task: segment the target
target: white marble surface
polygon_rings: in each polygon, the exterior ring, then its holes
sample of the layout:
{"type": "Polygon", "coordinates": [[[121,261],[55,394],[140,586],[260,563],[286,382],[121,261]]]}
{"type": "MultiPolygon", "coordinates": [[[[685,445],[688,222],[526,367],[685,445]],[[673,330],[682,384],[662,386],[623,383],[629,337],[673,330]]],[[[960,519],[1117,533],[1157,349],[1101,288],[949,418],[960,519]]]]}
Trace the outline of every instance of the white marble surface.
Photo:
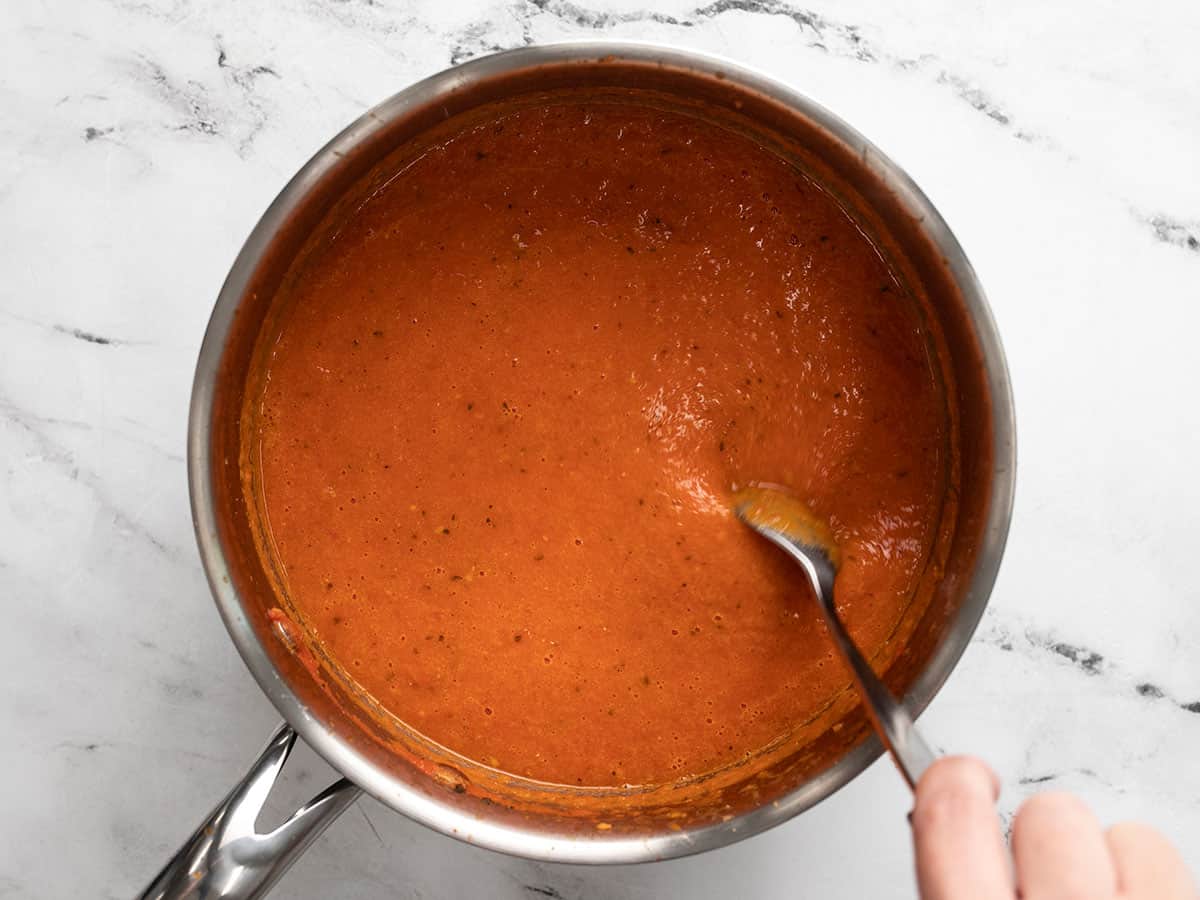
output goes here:
{"type": "MultiPolygon", "coordinates": [[[[376,101],[455,60],[523,43],[598,36],[660,40],[724,54],[786,81],[842,114],[910,171],[956,230],[989,293],[1013,369],[1020,433],[1018,504],[1006,560],[984,626],[922,724],[942,749],[984,753],[1003,775],[1006,814],[1034,789],[1059,786],[1081,792],[1105,818],[1145,817],[1163,826],[1200,870],[1200,584],[1195,577],[1200,502],[1200,7],[1190,2],[935,0],[894,5],[873,0],[659,0],[467,0],[290,0],[260,4],[231,0],[6,0],[0,4],[0,788],[0,898],[127,897],[143,884],[263,743],[277,718],[241,665],[211,605],[192,540],[183,462],[186,410],[194,359],[217,290],[246,233],[287,178],[333,133],[376,101]]],[[[906,794],[885,762],[814,811],[754,840],[692,860],[612,870],[546,866],[506,858],[443,839],[366,800],[339,821],[282,882],[277,895],[304,898],[911,898],[906,794]]],[[[305,757],[289,789],[298,797],[326,781],[324,764],[305,757]]]]}

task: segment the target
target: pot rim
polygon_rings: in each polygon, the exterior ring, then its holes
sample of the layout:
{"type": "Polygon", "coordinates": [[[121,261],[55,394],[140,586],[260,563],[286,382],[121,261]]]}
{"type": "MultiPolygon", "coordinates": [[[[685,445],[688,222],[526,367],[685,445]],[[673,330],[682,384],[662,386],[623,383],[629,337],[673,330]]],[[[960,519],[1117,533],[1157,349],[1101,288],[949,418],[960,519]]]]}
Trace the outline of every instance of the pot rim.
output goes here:
{"type": "Polygon", "coordinates": [[[709,77],[720,75],[727,84],[771,97],[857,150],[862,161],[904,204],[945,257],[947,267],[962,296],[979,344],[992,402],[993,450],[989,506],[970,583],[953,624],[903,700],[915,714],[926,708],[966,649],[987,604],[1002,557],[1011,518],[1015,480],[1015,426],[1010,378],[994,320],[969,260],[942,217],[907,174],[854,129],[825,108],[774,79],[722,57],[657,43],[591,40],[530,46],[477,58],[414,83],[363,114],[316,153],[285,186],[250,233],[219,293],[198,357],[189,412],[187,452],[190,501],[200,557],[218,610],[240,655],[265,694],[305,741],[336,770],[395,810],[441,833],[493,850],[536,860],[579,863],[632,863],[680,857],[724,846],[782,823],[836,792],[868,767],[883,751],[876,737],[863,742],[829,768],[774,802],[714,825],[642,836],[553,834],[502,822],[489,822],[431,798],[376,765],[314,717],[271,662],[245,612],[219,538],[211,463],[213,402],[220,363],[237,309],[249,282],[275,234],[311,188],[356,145],[407,112],[449,92],[458,91],[503,74],[539,66],[601,61],[664,65],[709,77]]]}

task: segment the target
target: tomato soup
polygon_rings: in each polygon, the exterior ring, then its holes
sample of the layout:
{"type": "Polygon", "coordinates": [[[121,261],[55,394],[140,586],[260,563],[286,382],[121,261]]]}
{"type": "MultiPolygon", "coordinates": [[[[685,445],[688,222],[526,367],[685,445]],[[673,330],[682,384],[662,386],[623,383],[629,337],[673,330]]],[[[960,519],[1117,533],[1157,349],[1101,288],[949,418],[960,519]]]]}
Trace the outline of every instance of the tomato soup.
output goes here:
{"type": "Polygon", "coordinates": [[[335,664],[392,717],[468,759],[518,776],[565,785],[607,786],[668,784],[730,766],[783,739],[825,709],[850,683],[796,569],[730,514],[731,489],[754,480],[787,485],[828,521],[844,554],[836,596],[853,635],[879,668],[896,656],[896,626],[914,602],[939,534],[951,467],[946,399],[919,305],[874,242],[836,199],[792,163],[741,134],[696,115],[611,99],[547,101],[477,119],[374,180],[356,204],[343,205],[285,282],[261,342],[262,373],[246,404],[251,500],[265,526],[264,553],[279,576],[282,607],[335,664]]]}

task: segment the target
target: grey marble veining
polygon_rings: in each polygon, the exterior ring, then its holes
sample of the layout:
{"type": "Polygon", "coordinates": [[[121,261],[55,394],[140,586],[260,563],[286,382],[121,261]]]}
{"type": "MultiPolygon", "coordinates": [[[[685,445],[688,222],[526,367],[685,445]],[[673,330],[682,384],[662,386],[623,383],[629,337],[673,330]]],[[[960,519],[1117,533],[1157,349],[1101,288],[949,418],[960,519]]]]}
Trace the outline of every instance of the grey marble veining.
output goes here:
{"type": "MultiPolygon", "coordinates": [[[[0,5],[0,594],[1,745],[0,898],[128,897],[154,872],[264,742],[276,718],[240,663],[211,605],[192,539],[183,457],[191,371],[212,301],[243,239],[278,190],[315,149],[374,102],[456,61],[527,43],[579,38],[658,40],[721,54],[783,80],[844,116],[911,172],[954,227],[990,296],[1012,366],[1019,425],[1018,501],[1008,553],[989,611],[969,651],[921,723],[941,750],[983,753],[1003,775],[1005,816],[1033,791],[1054,787],[1081,792],[1105,818],[1142,817],[1162,825],[1200,870],[1200,584],[1194,576],[1200,503],[1200,353],[1200,14],[1194,4],[952,2],[696,0],[460,0],[295,0],[262,5],[228,0],[18,0],[0,5]]],[[[904,789],[884,762],[816,809],[769,833],[719,852],[666,864],[598,870],[514,861],[442,838],[365,799],[337,823],[279,886],[279,895],[303,898],[763,898],[912,897],[904,789]]],[[[273,809],[314,793],[332,776],[321,761],[301,752],[273,809]]]]}

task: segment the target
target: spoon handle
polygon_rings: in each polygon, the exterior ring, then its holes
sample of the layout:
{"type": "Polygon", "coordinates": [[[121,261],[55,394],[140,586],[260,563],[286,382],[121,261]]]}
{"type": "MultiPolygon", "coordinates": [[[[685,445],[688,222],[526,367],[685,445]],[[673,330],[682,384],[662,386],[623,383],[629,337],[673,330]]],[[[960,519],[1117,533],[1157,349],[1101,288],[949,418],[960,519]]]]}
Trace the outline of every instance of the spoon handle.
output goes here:
{"type": "Polygon", "coordinates": [[[936,755],[918,731],[910,715],[878,678],[851,638],[836,611],[830,608],[833,602],[831,598],[829,603],[820,603],[831,632],[852,670],[866,709],[874,723],[876,730],[910,788],[914,789],[922,774],[936,760],[936,755]]]}

